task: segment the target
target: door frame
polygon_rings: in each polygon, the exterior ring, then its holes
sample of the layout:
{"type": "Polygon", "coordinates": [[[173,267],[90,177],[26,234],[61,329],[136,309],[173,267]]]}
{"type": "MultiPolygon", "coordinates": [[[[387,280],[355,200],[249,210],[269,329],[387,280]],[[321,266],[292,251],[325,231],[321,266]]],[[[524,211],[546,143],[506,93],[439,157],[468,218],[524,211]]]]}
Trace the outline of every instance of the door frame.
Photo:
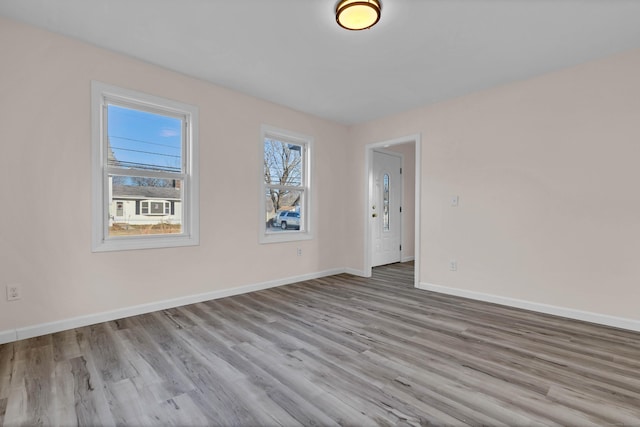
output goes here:
{"type": "Polygon", "coordinates": [[[420,282],[420,251],[421,231],[420,229],[421,219],[421,134],[420,133],[383,141],[370,143],[365,146],[365,191],[363,215],[364,223],[364,265],[363,272],[365,277],[371,277],[372,273],[372,252],[370,211],[373,180],[373,151],[376,149],[380,150],[394,145],[398,145],[406,143],[415,143],[415,220],[414,231],[415,235],[414,260],[414,286],[417,287],[420,282]]]}

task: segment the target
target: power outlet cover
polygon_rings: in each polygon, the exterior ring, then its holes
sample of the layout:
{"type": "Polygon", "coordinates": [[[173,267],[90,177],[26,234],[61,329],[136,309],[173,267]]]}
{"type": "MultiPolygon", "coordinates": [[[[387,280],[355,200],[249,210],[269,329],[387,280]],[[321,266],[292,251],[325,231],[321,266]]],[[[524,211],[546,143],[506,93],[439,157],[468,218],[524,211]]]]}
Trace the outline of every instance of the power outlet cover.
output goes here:
{"type": "Polygon", "coordinates": [[[9,284],[11,285],[7,285],[6,292],[7,290],[7,301],[13,301],[21,299],[22,295],[22,289],[20,284],[9,284]]]}

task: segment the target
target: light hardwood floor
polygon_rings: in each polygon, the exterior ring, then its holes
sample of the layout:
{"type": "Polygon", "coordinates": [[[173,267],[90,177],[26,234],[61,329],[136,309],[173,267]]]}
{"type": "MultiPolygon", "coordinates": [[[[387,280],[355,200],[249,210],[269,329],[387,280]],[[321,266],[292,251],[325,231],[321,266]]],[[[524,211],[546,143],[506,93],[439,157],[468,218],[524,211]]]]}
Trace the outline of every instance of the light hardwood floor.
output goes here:
{"type": "Polygon", "coordinates": [[[412,264],[395,264],[375,269],[371,280],[345,274],[95,325],[0,346],[0,425],[15,425],[285,425],[509,425],[640,425],[640,334],[413,289],[412,264]]]}

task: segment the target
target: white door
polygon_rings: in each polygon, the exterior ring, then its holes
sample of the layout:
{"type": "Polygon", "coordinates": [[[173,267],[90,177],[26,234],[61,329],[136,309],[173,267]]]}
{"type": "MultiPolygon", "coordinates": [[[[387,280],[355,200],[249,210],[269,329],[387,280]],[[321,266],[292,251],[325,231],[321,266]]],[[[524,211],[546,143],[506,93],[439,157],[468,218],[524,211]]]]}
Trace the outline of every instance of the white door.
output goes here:
{"type": "Polygon", "coordinates": [[[401,255],[401,157],[387,152],[373,151],[373,157],[372,184],[371,189],[372,193],[370,198],[371,204],[370,210],[372,253],[372,266],[384,265],[400,261],[401,255]]]}

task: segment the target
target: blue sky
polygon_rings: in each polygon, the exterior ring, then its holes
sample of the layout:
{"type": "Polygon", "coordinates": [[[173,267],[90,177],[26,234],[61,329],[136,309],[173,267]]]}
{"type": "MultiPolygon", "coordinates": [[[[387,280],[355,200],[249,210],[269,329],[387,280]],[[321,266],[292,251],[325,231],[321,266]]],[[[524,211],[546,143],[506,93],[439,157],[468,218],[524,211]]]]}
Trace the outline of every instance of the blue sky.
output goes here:
{"type": "Polygon", "coordinates": [[[117,160],[121,162],[121,166],[130,167],[134,164],[143,169],[166,170],[179,171],[181,166],[182,120],[175,118],[109,104],[108,109],[108,133],[111,147],[117,160]]]}

